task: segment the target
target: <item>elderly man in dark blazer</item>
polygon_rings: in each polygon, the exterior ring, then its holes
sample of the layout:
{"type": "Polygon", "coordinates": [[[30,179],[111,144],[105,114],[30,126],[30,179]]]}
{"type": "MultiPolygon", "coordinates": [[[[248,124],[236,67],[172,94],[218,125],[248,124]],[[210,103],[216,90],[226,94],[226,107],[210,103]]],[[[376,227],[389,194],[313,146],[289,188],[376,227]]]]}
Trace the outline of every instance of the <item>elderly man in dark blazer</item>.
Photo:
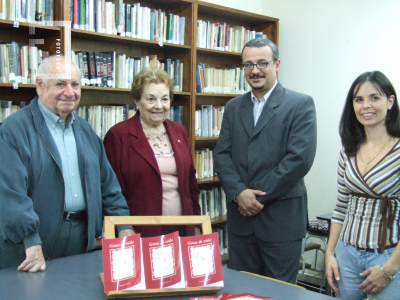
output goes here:
{"type": "Polygon", "coordinates": [[[306,233],[307,221],[307,195],[304,178],[312,166],[316,150],[316,114],[313,99],[309,96],[286,89],[277,81],[276,75],[280,65],[279,53],[276,44],[266,39],[253,39],[244,46],[242,53],[243,66],[247,82],[252,87],[252,91],[230,100],[226,106],[220,135],[214,154],[216,169],[228,198],[228,222],[229,268],[256,273],[292,283],[296,282],[301,252],[301,242],[306,233]]]}

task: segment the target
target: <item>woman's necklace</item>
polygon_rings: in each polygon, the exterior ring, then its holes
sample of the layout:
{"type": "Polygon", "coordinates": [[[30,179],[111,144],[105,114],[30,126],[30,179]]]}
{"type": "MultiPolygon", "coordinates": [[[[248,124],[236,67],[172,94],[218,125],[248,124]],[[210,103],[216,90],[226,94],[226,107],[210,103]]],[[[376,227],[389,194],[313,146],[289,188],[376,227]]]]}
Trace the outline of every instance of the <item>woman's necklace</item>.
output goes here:
{"type": "Polygon", "coordinates": [[[373,161],[377,156],[377,155],[381,153],[381,152],[389,142],[390,141],[392,137],[390,136],[388,140],[383,144],[382,148],[371,157],[369,157],[369,160],[367,162],[363,160],[361,153],[361,150],[360,153],[360,158],[362,162],[366,165],[373,161]]]}
{"type": "Polygon", "coordinates": [[[164,141],[164,137],[166,133],[165,131],[154,135],[150,135],[145,129],[143,126],[142,126],[147,138],[152,144],[154,148],[162,148],[162,146],[167,147],[167,145],[164,141]]]}

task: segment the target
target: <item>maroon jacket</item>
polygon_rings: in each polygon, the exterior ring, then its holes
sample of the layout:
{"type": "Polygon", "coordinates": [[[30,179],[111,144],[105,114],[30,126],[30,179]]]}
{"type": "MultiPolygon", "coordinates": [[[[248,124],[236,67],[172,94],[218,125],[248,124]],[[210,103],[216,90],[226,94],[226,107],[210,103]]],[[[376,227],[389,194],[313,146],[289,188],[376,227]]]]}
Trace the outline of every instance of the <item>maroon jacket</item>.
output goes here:
{"type": "MultiPolygon", "coordinates": [[[[117,176],[121,186],[122,192],[125,197],[132,216],[157,215],[162,215],[162,181],[157,161],[145,135],[142,128],[139,117],[139,111],[135,116],[130,119],[117,124],[110,129],[105,136],[104,143],[108,159],[117,176]]],[[[178,176],[179,193],[180,195],[183,215],[200,215],[199,194],[193,161],[191,154],[190,146],[186,130],[183,125],[166,119],[164,124],[171,143],[177,168],[178,176]]],[[[135,226],[135,231],[140,232],[142,237],[155,236],[166,233],[165,231],[161,232],[161,226],[135,226]]],[[[186,226],[187,235],[194,235],[194,226],[186,226]]]]}

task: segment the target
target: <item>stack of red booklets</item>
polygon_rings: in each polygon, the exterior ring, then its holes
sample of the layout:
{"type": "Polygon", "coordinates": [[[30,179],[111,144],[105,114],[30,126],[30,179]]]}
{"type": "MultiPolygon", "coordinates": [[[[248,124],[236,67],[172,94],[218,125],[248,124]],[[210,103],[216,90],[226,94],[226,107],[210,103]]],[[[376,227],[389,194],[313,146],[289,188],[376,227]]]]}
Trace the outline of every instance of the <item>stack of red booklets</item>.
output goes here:
{"type": "Polygon", "coordinates": [[[179,237],[178,231],[170,234],[142,239],[139,234],[127,237],[102,240],[104,279],[104,286],[105,292],[123,290],[134,290],[210,286],[223,287],[223,276],[218,237],[217,233],[195,236],[179,237]]]}

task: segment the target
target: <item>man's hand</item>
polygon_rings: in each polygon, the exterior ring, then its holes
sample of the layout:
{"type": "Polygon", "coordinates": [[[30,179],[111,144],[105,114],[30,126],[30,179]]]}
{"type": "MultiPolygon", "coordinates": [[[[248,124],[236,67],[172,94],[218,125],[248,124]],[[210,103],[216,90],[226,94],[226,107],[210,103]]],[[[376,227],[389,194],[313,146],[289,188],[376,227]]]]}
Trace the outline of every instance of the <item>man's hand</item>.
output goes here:
{"type": "Polygon", "coordinates": [[[26,258],[21,264],[18,268],[18,271],[26,271],[33,272],[44,271],[46,268],[46,263],[43,254],[42,250],[42,246],[39,244],[40,245],[35,245],[30,247],[25,250],[26,254],[26,258]]]}
{"type": "Polygon", "coordinates": [[[236,197],[236,201],[237,201],[239,206],[238,209],[239,213],[244,216],[253,216],[263,209],[264,205],[263,205],[257,201],[256,196],[258,195],[262,196],[267,194],[264,192],[259,190],[255,190],[247,189],[243,191],[236,197]]]}
{"type": "Polygon", "coordinates": [[[136,234],[134,230],[132,229],[125,229],[118,232],[118,237],[122,237],[134,235],[136,234]]]}

